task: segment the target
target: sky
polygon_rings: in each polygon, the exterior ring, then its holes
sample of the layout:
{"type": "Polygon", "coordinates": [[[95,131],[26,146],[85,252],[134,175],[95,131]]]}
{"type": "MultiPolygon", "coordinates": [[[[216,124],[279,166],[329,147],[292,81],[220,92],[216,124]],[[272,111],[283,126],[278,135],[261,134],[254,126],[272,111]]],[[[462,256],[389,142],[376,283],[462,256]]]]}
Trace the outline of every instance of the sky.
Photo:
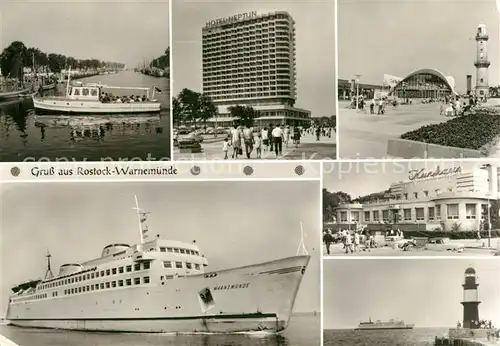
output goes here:
{"type": "Polygon", "coordinates": [[[123,63],[132,68],[162,55],[169,45],[169,1],[120,1],[116,0],[98,1],[45,1],[41,0],[19,1],[7,1],[3,0],[0,6],[1,14],[1,26],[0,45],[2,50],[16,40],[21,41],[28,47],[36,47],[44,52],[62,54],[79,59],[96,59],[123,63]]]}
{"type": "Polygon", "coordinates": [[[202,85],[201,67],[202,63],[201,39],[202,29],[208,21],[254,10],[260,14],[278,11],[287,11],[295,21],[296,37],[297,100],[295,107],[311,110],[311,117],[332,116],[335,112],[336,104],[335,95],[335,19],[334,4],[332,0],[319,1],[279,0],[265,2],[252,0],[220,1],[207,0],[203,1],[176,0],[172,4],[173,30],[172,39],[173,86],[175,95],[184,88],[201,91],[202,85]]]}
{"type": "Polygon", "coordinates": [[[388,189],[392,183],[408,180],[410,170],[415,170],[424,168],[427,170],[435,170],[438,165],[442,169],[451,168],[460,166],[462,172],[470,172],[476,167],[480,167],[487,162],[475,161],[443,160],[430,160],[430,161],[368,162],[356,162],[324,163],[323,187],[332,192],[342,191],[348,193],[354,198],[376,192],[380,192],[388,189]]]}
{"type": "Polygon", "coordinates": [[[466,91],[466,75],[473,75],[474,84],[476,71],[473,64],[476,57],[476,42],[473,38],[478,24],[485,24],[490,37],[488,44],[489,59],[491,63],[489,70],[490,85],[500,85],[499,50],[499,14],[494,0],[338,0],[338,39],[339,43],[338,72],[340,79],[353,79],[355,74],[361,74],[360,82],[381,85],[385,73],[403,78],[414,71],[423,68],[436,68],[446,75],[455,77],[457,91],[466,91]]]}
{"type": "Polygon", "coordinates": [[[406,324],[415,324],[415,328],[436,327],[456,327],[456,323],[463,320],[463,309],[462,304],[464,275],[465,269],[471,266],[475,269],[479,284],[478,295],[481,302],[479,306],[479,318],[490,320],[498,327],[500,323],[500,264],[499,260],[477,259],[378,259],[374,260],[324,260],[324,329],[348,329],[357,327],[360,322],[371,320],[403,319],[406,324]]]}
{"type": "Polygon", "coordinates": [[[52,266],[56,275],[60,264],[84,262],[100,256],[103,247],[112,243],[138,244],[140,236],[136,212],[132,209],[135,205],[134,194],[138,197],[140,208],[150,212],[148,222],[149,230],[152,237],[159,233],[161,238],[191,243],[194,239],[208,261],[207,270],[218,270],[270,261],[295,255],[301,239],[300,222],[303,222],[306,249],[312,257],[297,297],[295,312],[311,312],[320,310],[320,211],[319,182],[236,182],[220,181],[216,182],[112,183],[39,183],[5,185],[0,196],[1,270],[0,285],[1,289],[0,316],[5,313],[11,286],[44,276],[46,268],[45,255],[48,249],[52,256],[52,266]]]}

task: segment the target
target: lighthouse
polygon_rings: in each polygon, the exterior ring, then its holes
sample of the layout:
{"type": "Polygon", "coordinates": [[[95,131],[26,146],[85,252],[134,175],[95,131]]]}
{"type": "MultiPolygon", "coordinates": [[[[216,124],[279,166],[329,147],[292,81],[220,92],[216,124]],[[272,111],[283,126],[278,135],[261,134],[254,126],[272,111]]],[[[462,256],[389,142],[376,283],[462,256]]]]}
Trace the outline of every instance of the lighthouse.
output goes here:
{"type": "Polygon", "coordinates": [[[463,300],[461,303],[463,306],[463,328],[476,329],[480,328],[479,319],[479,311],[478,307],[480,303],[478,296],[478,286],[476,274],[475,269],[470,267],[465,270],[465,280],[462,286],[464,291],[463,296],[463,300]]]}
{"type": "Polygon", "coordinates": [[[484,99],[488,98],[489,92],[488,74],[488,70],[490,63],[488,59],[487,44],[489,37],[486,31],[486,27],[483,23],[477,26],[477,32],[475,38],[477,45],[477,55],[476,60],[474,64],[476,68],[476,95],[478,99],[484,99]]]}

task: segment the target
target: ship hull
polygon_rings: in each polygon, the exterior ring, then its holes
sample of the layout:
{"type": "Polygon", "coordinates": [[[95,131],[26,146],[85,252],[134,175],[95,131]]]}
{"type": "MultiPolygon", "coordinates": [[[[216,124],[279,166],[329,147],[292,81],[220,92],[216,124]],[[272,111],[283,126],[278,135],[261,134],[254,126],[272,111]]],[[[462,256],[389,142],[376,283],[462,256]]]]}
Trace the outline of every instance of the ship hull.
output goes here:
{"type": "Polygon", "coordinates": [[[409,330],[414,329],[414,326],[408,325],[410,326],[392,327],[385,327],[367,328],[357,328],[353,330],[357,331],[365,331],[384,330],[409,330]]]}
{"type": "Polygon", "coordinates": [[[227,333],[257,331],[279,332],[287,328],[299,287],[310,257],[306,256],[298,256],[250,266],[167,280],[158,285],[118,288],[41,300],[27,303],[10,303],[6,317],[12,325],[23,327],[67,329],[68,330],[163,333],[193,333],[200,332],[227,333]],[[213,299],[208,303],[202,300],[199,293],[208,289],[213,299]]]}
{"type": "Polygon", "coordinates": [[[157,113],[159,113],[161,109],[161,104],[158,102],[145,102],[123,103],[104,103],[96,101],[85,101],[67,100],[55,98],[42,98],[34,97],[33,101],[36,114],[43,115],[51,114],[80,115],[89,115],[94,114],[107,115],[157,113]]]}

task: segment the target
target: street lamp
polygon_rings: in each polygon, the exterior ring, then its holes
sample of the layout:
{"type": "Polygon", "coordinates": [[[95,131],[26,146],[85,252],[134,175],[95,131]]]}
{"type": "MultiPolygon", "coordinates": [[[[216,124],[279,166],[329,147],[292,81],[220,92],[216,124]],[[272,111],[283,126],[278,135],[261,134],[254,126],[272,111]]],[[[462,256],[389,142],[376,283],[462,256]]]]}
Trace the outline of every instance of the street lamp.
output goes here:
{"type": "MultiPolygon", "coordinates": [[[[487,195],[487,199],[488,203],[487,208],[487,215],[488,233],[488,248],[491,247],[491,226],[490,207],[490,197],[491,191],[489,191],[490,189],[490,181],[489,172],[488,175],[488,180],[487,178],[488,186],[488,190],[489,192],[485,195],[487,195]]],[[[481,166],[480,169],[487,169],[491,168],[491,164],[485,164],[481,166]]]]}
{"type": "Polygon", "coordinates": [[[359,80],[361,76],[361,74],[357,74],[355,75],[356,79],[356,109],[358,112],[359,106],[359,80]]]}

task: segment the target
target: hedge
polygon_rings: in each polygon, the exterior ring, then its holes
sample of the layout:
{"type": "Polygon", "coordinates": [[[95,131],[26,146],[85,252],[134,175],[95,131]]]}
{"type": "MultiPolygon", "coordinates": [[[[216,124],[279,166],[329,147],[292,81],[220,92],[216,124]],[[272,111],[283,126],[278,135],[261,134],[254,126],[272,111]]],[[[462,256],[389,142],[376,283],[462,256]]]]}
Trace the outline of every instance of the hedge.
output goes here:
{"type": "Polygon", "coordinates": [[[432,144],[477,150],[494,140],[500,133],[500,108],[496,107],[478,107],[469,114],[457,117],[443,123],[424,126],[416,130],[405,133],[400,137],[403,139],[417,141],[432,144]]]}

